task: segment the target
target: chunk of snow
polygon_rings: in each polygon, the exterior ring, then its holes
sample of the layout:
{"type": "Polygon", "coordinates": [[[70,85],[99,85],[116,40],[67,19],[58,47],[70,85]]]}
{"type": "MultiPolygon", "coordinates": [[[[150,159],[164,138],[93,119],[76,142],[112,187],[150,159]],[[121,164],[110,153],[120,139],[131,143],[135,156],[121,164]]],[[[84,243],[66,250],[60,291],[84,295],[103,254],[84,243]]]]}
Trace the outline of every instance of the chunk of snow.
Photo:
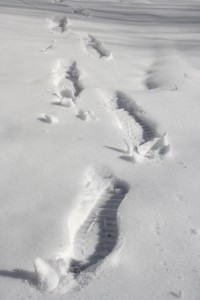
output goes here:
{"type": "Polygon", "coordinates": [[[51,291],[55,289],[58,286],[59,280],[58,274],[56,272],[47,262],[42,259],[43,258],[37,257],[34,262],[35,272],[38,280],[39,286],[40,289],[42,290],[51,291]]]}

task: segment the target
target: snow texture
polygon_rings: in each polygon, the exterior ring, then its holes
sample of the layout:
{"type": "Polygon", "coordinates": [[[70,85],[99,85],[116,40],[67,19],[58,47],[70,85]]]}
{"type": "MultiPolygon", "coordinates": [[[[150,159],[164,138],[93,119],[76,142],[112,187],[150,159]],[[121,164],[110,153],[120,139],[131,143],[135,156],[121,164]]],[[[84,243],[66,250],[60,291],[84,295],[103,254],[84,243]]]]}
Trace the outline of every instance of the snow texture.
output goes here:
{"type": "Polygon", "coordinates": [[[182,299],[199,300],[200,294],[199,273],[200,221],[199,214],[200,124],[199,120],[200,110],[199,100],[200,90],[200,37],[199,16],[200,4],[199,0],[52,0],[0,0],[1,45],[0,52],[0,136],[1,140],[0,211],[1,242],[0,253],[0,299],[5,300],[63,300],[110,299],[121,300],[155,300],[182,299]]]}

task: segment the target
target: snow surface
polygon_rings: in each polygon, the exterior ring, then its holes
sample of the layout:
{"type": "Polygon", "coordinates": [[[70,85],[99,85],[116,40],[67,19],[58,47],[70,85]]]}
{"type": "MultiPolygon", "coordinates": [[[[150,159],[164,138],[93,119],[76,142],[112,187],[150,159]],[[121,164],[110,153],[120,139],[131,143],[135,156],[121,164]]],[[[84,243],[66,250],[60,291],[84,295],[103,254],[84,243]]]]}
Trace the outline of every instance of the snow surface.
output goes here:
{"type": "Polygon", "coordinates": [[[200,300],[200,205],[199,198],[200,158],[199,154],[200,110],[200,4],[199,0],[51,0],[0,0],[0,105],[1,170],[0,181],[1,190],[0,221],[1,234],[0,261],[0,300],[44,300],[79,299],[152,300],[185,299],[200,300]]]}

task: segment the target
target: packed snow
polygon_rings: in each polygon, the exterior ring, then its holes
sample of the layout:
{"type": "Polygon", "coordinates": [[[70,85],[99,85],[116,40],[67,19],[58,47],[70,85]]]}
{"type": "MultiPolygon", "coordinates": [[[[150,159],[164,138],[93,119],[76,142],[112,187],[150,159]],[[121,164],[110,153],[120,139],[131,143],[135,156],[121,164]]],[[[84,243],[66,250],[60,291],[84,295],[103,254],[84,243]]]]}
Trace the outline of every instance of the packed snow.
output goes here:
{"type": "Polygon", "coordinates": [[[0,135],[1,139],[0,182],[1,197],[0,214],[1,239],[0,256],[0,299],[5,300],[87,300],[166,300],[175,299],[200,300],[200,204],[199,199],[200,189],[199,180],[200,160],[199,156],[200,108],[200,0],[0,0],[0,90],[1,94],[0,135]]]}

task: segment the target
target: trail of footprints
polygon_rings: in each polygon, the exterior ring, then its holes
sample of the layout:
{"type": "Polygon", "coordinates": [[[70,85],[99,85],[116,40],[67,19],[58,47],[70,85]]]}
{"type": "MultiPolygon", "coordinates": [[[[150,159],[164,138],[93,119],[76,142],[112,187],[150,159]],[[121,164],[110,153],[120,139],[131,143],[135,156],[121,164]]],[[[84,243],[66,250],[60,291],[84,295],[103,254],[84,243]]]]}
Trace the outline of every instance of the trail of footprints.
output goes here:
{"type": "MultiPolygon", "coordinates": [[[[56,97],[52,103],[52,104],[57,105],[68,107],[75,107],[76,116],[80,119],[84,121],[96,120],[97,119],[93,112],[89,110],[85,111],[77,107],[76,103],[79,96],[84,89],[80,79],[81,73],[77,65],[77,61],[73,61],[66,71],[62,70],[65,68],[58,60],[56,69],[53,70],[54,76],[54,85],[56,90],[54,94],[56,97]]],[[[89,55],[99,58],[109,59],[112,58],[112,53],[105,48],[101,42],[91,35],[88,35],[87,38],[81,40],[84,45],[84,48],[89,55]]],[[[62,34],[69,31],[69,22],[68,17],[64,16],[59,18],[55,18],[48,20],[49,26],[52,33],[62,34]]],[[[55,114],[51,114],[43,113],[37,119],[45,123],[54,124],[59,122],[55,114]]],[[[40,51],[45,53],[51,51],[55,48],[55,39],[48,46],[40,51]]],[[[57,4],[63,1],[53,1],[54,4],[57,4]]]]}
{"type": "MultiPolygon", "coordinates": [[[[51,19],[52,20],[48,20],[49,26],[50,29],[52,33],[55,33],[62,34],[69,31],[68,25],[69,23],[67,16],[63,16],[63,17],[51,19]]],[[[51,114],[43,113],[37,119],[45,123],[52,124],[58,123],[59,121],[55,114],[51,114]]],[[[72,86],[71,91],[69,87],[68,92],[73,96],[73,100],[75,96],[75,94],[76,82],[73,80],[76,80],[72,77],[74,76],[73,71],[75,74],[76,70],[76,65],[74,64],[69,71],[70,71],[69,75],[67,79],[72,82],[72,86]]],[[[45,48],[40,51],[42,52],[48,52],[54,49],[56,40],[52,40],[50,45],[45,48]]],[[[61,99],[65,97],[64,93],[67,93],[63,84],[63,87],[59,89],[59,94],[61,99]]],[[[54,84],[56,81],[56,85],[58,85],[55,78],[54,79],[54,84]]],[[[60,100],[60,104],[62,104],[62,100],[60,100]]],[[[64,104],[64,99],[63,102],[64,104]]]]}
{"type": "MultiPolygon", "coordinates": [[[[75,211],[72,214],[68,222],[70,241],[68,249],[64,256],[58,259],[44,260],[38,257],[34,262],[35,272],[40,289],[51,291],[70,278],[77,282],[84,281],[83,277],[86,272],[93,272],[106,257],[111,253],[118,243],[119,229],[117,220],[119,207],[129,191],[129,185],[125,182],[117,178],[110,171],[102,169],[93,169],[92,174],[86,184],[81,195],[75,211]]],[[[104,99],[108,107],[114,114],[118,121],[127,149],[125,158],[136,161],[143,157],[152,158],[156,155],[161,156],[169,152],[170,147],[166,134],[161,135],[157,132],[156,125],[150,120],[146,116],[143,110],[129,97],[121,91],[115,91],[113,92],[103,91],[104,99]]],[[[52,104],[64,107],[74,107],[79,118],[83,120],[87,120],[89,114],[77,108],[77,101],[84,89],[81,79],[81,72],[76,61],[72,61],[70,65],[66,66],[62,60],[57,60],[52,72],[54,92],[54,99],[52,104]]],[[[94,36],[88,34],[87,38],[82,40],[84,48],[89,55],[97,57],[100,59],[108,59],[112,58],[112,53],[105,48],[94,36]]],[[[67,16],[59,19],[55,19],[50,22],[50,27],[52,32],[63,33],[69,30],[67,16]]],[[[38,119],[46,123],[57,123],[59,119],[53,114],[42,114],[38,119]]],[[[49,50],[47,47],[44,52],[49,50]]]]}
{"type": "MultiPolygon", "coordinates": [[[[97,119],[93,112],[89,110],[85,111],[77,107],[76,103],[79,96],[84,89],[83,83],[82,85],[81,80],[81,71],[80,71],[76,61],[73,61],[69,67],[65,67],[65,63],[60,60],[56,61],[56,66],[53,70],[53,81],[55,89],[54,96],[56,96],[52,103],[52,104],[67,107],[75,107],[76,116],[80,119],[84,121],[96,120],[97,119]]],[[[101,42],[91,35],[87,35],[89,36],[84,40],[84,45],[85,49],[89,55],[94,56],[100,58],[105,58],[109,59],[112,57],[112,53],[107,50],[102,44],[101,42]]],[[[68,24],[69,26],[69,19],[65,16],[60,18],[56,18],[49,20],[49,26],[52,33],[57,33],[62,34],[69,31],[68,24]]],[[[52,124],[58,123],[57,117],[53,114],[49,114],[43,113],[38,118],[41,122],[52,124]]],[[[42,52],[48,52],[54,49],[55,45],[55,40],[53,40],[50,45],[45,48],[40,51],[42,52]]]]}

